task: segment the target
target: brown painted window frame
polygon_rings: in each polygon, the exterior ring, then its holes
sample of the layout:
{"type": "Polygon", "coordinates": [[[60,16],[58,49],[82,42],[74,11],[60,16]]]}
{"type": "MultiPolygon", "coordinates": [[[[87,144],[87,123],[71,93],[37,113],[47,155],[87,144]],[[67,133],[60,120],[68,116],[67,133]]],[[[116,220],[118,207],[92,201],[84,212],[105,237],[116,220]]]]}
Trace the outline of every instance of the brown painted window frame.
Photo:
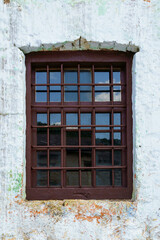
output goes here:
{"type": "MultiPolygon", "coordinates": [[[[128,53],[111,51],[61,51],[57,52],[35,52],[26,54],[26,122],[27,120],[26,129],[26,198],[29,200],[47,200],[52,199],[56,200],[67,199],[132,199],[133,181],[133,175],[132,164],[133,158],[132,154],[133,146],[132,123],[132,65],[133,53],[127,52],[128,53]],[[113,102],[113,98],[109,104],[103,103],[105,109],[116,110],[120,108],[125,110],[126,122],[125,131],[126,143],[124,147],[126,150],[126,165],[121,167],[126,169],[126,173],[125,186],[110,186],[86,188],[69,187],[71,188],[63,187],[35,187],[32,183],[33,178],[32,174],[32,170],[37,169],[32,166],[32,149],[33,149],[31,136],[32,134],[32,120],[31,122],[33,108],[48,107],[50,108],[54,106],[37,103],[33,104],[31,97],[32,95],[32,79],[34,76],[34,68],[42,68],[45,66],[53,66],[59,64],[71,67],[76,65],[74,64],[86,66],[90,65],[91,67],[95,64],[111,66],[111,70],[115,66],[122,66],[124,70],[124,76],[125,82],[124,87],[122,90],[125,97],[122,102],[113,102]]],[[[113,85],[113,78],[111,84],[111,89],[113,85]]],[[[70,103],[66,103],[66,106],[70,105],[70,103]]],[[[110,168],[114,170],[114,167],[110,168]]]]}

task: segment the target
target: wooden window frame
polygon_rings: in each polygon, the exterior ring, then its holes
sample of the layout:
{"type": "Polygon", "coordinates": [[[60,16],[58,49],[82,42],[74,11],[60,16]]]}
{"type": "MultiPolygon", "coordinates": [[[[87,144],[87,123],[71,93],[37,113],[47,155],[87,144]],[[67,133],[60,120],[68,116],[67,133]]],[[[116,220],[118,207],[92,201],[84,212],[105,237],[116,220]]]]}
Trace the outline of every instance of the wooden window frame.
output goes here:
{"type": "MultiPolygon", "coordinates": [[[[27,121],[26,128],[26,198],[29,200],[45,200],[78,199],[132,199],[133,181],[133,175],[132,164],[133,158],[132,154],[133,146],[132,123],[132,65],[133,53],[128,52],[126,53],[122,52],[104,51],[61,51],[57,52],[37,52],[26,54],[26,117],[27,121]],[[64,104],[64,99],[62,99],[64,107],[55,104],[50,104],[47,100],[47,103],[33,103],[32,97],[34,93],[33,89],[34,85],[32,81],[34,77],[34,69],[39,68],[44,68],[61,66],[61,74],[63,71],[63,65],[66,67],[73,67],[78,66],[78,69],[81,65],[84,67],[91,67],[92,71],[92,76],[93,78],[94,66],[109,66],[111,70],[111,81],[110,85],[111,89],[111,101],[108,103],[96,104],[92,105],[92,109],[94,112],[96,107],[100,112],[106,110],[111,112],[113,117],[113,112],[117,112],[120,108],[122,112],[125,111],[125,124],[124,129],[121,133],[125,135],[125,145],[120,147],[125,148],[126,163],[120,167],[107,166],[107,169],[113,169],[118,168],[125,169],[126,173],[125,181],[123,186],[111,186],[95,187],[95,182],[92,187],[79,188],[75,187],[39,187],[33,186],[33,176],[32,171],[38,169],[32,162],[32,150],[34,147],[32,144],[32,119],[33,111],[37,109],[44,111],[44,107],[48,111],[57,108],[65,107],[66,111],[72,107],[80,108],[86,107],[79,102],[75,104],[68,102],[64,104]],[[118,67],[123,68],[123,77],[125,80],[122,84],[122,95],[123,97],[121,102],[113,102],[113,68],[118,67]]],[[[111,146],[105,146],[104,149],[114,149],[113,140],[111,146]]],[[[62,96],[64,92],[64,87],[63,76],[62,79],[61,85],[62,89],[62,96]]],[[[93,164],[91,170],[99,169],[93,164]]],[[[67,169],[64,165],[59,169],[63,170],[67,169]]],[[[92,98],[94,98],[94,91],[92,91],[92,98]]],[[[114,130],[111,124],[112,133],[114,130]]],[[[94,88],[94,84],[91,84],[92,87],[94,88]]],[[[91,106],[86,104],[89,108],[91,106]]],[[[113,172],[112,174],[112,181],[113,179],[113,172]]],[[[48,89],[49,83],[47,87],[48,89]]],[[[95,155],[94,160],[95,162],[95,155]]]]}

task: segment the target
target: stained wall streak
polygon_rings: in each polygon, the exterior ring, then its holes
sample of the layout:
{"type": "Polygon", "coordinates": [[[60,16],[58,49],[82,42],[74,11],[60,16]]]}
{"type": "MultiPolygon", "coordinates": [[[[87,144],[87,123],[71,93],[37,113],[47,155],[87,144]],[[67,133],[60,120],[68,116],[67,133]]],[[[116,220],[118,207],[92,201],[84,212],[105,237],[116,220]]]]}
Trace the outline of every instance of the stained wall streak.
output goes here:
{"type": "Polygon", "coordinates": [[[84,239],[123,239],[127,240],[131,239],[160,239],[160,211],[159,207],[160,197],[160,152],[159,148],[160,130],[160,86],[159,82],[160,70],[160,29],[159,25],[160,13],[160,2],[156,0],[117,0],[113,1],[107,0],[29,0],[0,0],[0,224],[0,239],[6,240],[21,239],[39,240],[84,239]],[[116,51],[114,43],[121,47],[132,46],[138,46],[139,52],[135,54],[133,66],[133,98],[134,166],[134,188],[132,201],[84,201],[80,200],[66,201],[25,201],[25,133],[26,127],[25,104],[25,52],[34,50],[41,51],[70,50],[71,42],[75,43],[81,36],[83,40],[82,48],[86,49],[91,47],[95,50],[100,50],[99,43],[104,44],[104,48],[109,49],[109,43],[112,49],[116,51]]]}

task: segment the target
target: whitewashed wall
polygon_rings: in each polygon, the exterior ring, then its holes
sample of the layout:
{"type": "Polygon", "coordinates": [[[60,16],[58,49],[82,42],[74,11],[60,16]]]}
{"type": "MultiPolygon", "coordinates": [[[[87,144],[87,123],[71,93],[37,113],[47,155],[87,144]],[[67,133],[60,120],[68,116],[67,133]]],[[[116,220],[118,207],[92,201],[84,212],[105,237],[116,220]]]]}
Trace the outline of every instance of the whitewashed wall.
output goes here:
{"type": "Polygon", "coordinates": [[[160,0],[10,0],[0,1],[0,239],[37,240],[59,240],[63,239],[72,240],[92,240],[129,239],[133,240],[150,239],[156,240],[160,238],[160,139],[160,0]],[[132,201],[55,201],[35,201],[29,202],[25,200],[25,129],[26,125],[25,106],[25,56],[23,51],[29,51],[33,49],[41,50],[46,46],[52,46],[62,42],[73,41],[81,36],[88,41],[109,42],[115,41],[115,43],[136,45],[141,50],[134,56],[133,75],[133,84],[134,156],[134,189],[132,201]]]}

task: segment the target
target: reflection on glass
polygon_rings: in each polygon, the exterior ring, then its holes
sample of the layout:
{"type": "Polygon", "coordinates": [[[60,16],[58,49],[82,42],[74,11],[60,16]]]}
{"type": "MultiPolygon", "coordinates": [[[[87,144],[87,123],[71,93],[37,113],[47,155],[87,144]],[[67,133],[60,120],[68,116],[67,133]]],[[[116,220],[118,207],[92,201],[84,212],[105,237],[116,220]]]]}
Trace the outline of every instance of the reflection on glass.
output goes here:
{"type": "Polygon", "coordinates": [[[61,102],[61,86],[50,86],[49,88],[50,98],[50,102],[61,102]]]}
{"type": "Polygon", "coordinates": [[[121,133],[119,132],[114,132],[114,145],[121,145],[121,133]]]}
{"type": "Polygon", "coordinates": [[[113,71],[113,83],[117,84],[121,82],[120,77],[120,71],[113,71]]]}
{"type": "Polygon", "coordinates": [[[109,170],[103,170],[99,169],[101,170],[96,170],[96,186],[108,186],[112,185],[112,170],[108,169],[109,170]]]}
{"type": "Polygon", "coordinates": [[[61,125],[61,113],[50,113],[50,125],[56,125],[54,126],[58,125],[61,125]]]}
{"type": "Polygon", "coordinates": [[[110,101],[110,87],[106,86],[102,86],[98,87],[100,86],[95,86],[95,102],[103,102],[110,101]]]}
{"type": "Polygon", "coordinates": [[[90,131],[81,131],[81,145],[91,145],[92,143],[92,132],[90,131]]]}
{"type": "Polygon", "coordinates": [[[52,186],[61,186],[61,171],[59,170],[50,170],[49,175],[49,185],[52,186]]]}
{"type": "MultiPolygon", "coordinates": [[[[64,97],[65,102],[74,102],[78,101],[78,87],[76,86],[72,86],[72,85],[70,86],[65,86],[64,91],[65,92],[64,97]]],[[[72,84],[72,83],[74,84],[78,82],[77,71],[65,71],[64,74],[64,83],[68,84],[72,84]]]]}
{"type": "Polygon", "coordinates": [[[115,169],[114,172],[114,182],[115,186],[121,186],[122,184],[122,175],[121,177],[122,173],[121,175],[121,169],[115,169]]]}
{"type": "MultiPolygon", "coordinates": [[[[96,120],[95,118],[96,122],[96,125],[110,125],[111,118],[111,114],[109,113],[96,113],[96,120]]],[[[110,129],[110,127],[96,127],[97,130],[105,130],[110,129]]]]}
{"type": "Polygon", "coordinates": [[[96,145],[111,145],[111,133],[105,133],[101,132],[103,133],[97,133],[95,134],[96,138],[96,145]]]}
{"type": "Polygon", "coordinates": [[[82,170],[81,173],[81,182],[82,186],[91,186],[92,185],[91,180],[91,171],[89,170],[82,170]]]}
{"type": "Polygon", "coordinates": [[[59,128],[50,128],[49,131],[49,141],[50,145],[57,145],[55,146],[60,145],[61,145],[61,129],[59,128]]]}
{"type": "Polygon", "coordinates": [[[110,83],[110,72],[108,71],[95,71],[95,76],[94,74],[95,78],[95,83],[104,84],[105,83],[106,84],[110,83]]]}
{"type": "Polygon", "coordinates": [[[45,128],[37,128],[37,145],[40,146],[47,145],[47,129],[45,128]]]}
{"type": "Polygon", "coordinates": [[[96,164],[97,166],[104,165],[112,165],[112,151],[110,150],[96,150],[96,164]]]}
{"type": "MultiPolygon", "coordinates": [[[[114,113],[114,125],[121,125],[121,113],[114,113]]],[[[114,127],[114,129],[120,129],[120,127],[114,127]]]]}
{"type": "Polygon", "coordinates": [[[121,101],[121,86],[113,86],[113,101],[121,101]]]}
{"type": "Polygon", "coordinates": [[[66,152],[66,167],[78,167],[79,165],[79,151],[74,149],[67,149],[66,152]]]}
{"type": "Polygon", "coordinates": [[[37,151],[37,167],[47,167],[47,151],[37,151]]]}
{"type": "Polygon", "coordinates": [[[79,184],[79,173],[80,172],[76,171],[72,170],[74,171],[67,171],[66,174],[66,182],[67,186],[78,186],[79,184]]]}
{"type": "MultiPolygon", "coordinates": [[[[36,102],[47,102],[47,86],[36,86],[36,96],[35,98],[36,102]]],[[[46,84],[47,82],[47,72],[36,72],[36,84],[46,84]]]]}
{"type": "Polygon", "coordinates": [[[51,71],[50,74],[50,84],[60,84],[61,82],[61,72],[59,71],[51,71]]]}
{"type": "Polygon", "coordinates": [[[81,152],[81,163],[82,167],[91,167],[92,165],[92,150],[84,149],[82,149],[81,152]]]}
{"type": "Polygon", "coordinates": [[[69,84],[75,83],[74,84],[78,82],[78,75],[77,71],[73,70],[68,70],[70,71],[65,71],[64,74],[64,83],[69,84]]]}
{"type": "Polygon", "coordinates": [[[43,71],[41,72],[36,72],[36,84],[46,84],[47,82],[47,72],[43,71]]]}
{"type": "Polygon", "coordinates": [[[47,186],[48,172],[47,170],[37,170],[37,186],[41,186],[46,187],[47,186]]]}
{"type": "Polygon", "coordinates": [[[92,87],[90,86],[80,86],[80,101],[83,102],[91,102],[92,100],[92,87]]]}
{"type": "MultiPolygon", "coordinates": [[[[66,113],[66,125],[78,125],[78,114],[76,113],[66,113]]],[[[77,128],[75,127],[69,127],[72,129],[77,128]]],[[[67,129],[69,129],[68,126],[67,129]]]]}
{"type": "MultiPolygon", "coordinates": [[[[80,117],[81,115],[81,125],[91,125],[91,113],[81,113],[80,117]]],[[[83,129],[90,129],[90,127],[80,127],[83,129]]]]}
{"type": "Polygon", "coordinates": [[[69,145],[78,145],[78,141],[79,143],[78,139],[79,141],[78,136],[79,136],[78,131],[67,131],[66,134],[66,144],[69,145]]]}
{"type": "Polygon", "coordinates": [[[121,163],[121,150],[114,150],[114,165],[119,165],[120,167],[121,163]]]}
{"type": "Polygon", "coordinates": [[[47,125],[47,114],[45,113],[37,113],[37,125],[40,126],[47,125]]]}
{"type": "Polygon", "coordinates": [[[52,151],[52,149],[49,153],[49,157],[50,167],[61,166],[61,152],[59,151],[52,151]]]}
{"type": "Polygon", "coordinates": [[[89,70],[81,70],[80,73],[80,82],[81,84],[85,84],[89,83],[89,85],[92,81],[91,80],[91,71],[89,70]]]}

